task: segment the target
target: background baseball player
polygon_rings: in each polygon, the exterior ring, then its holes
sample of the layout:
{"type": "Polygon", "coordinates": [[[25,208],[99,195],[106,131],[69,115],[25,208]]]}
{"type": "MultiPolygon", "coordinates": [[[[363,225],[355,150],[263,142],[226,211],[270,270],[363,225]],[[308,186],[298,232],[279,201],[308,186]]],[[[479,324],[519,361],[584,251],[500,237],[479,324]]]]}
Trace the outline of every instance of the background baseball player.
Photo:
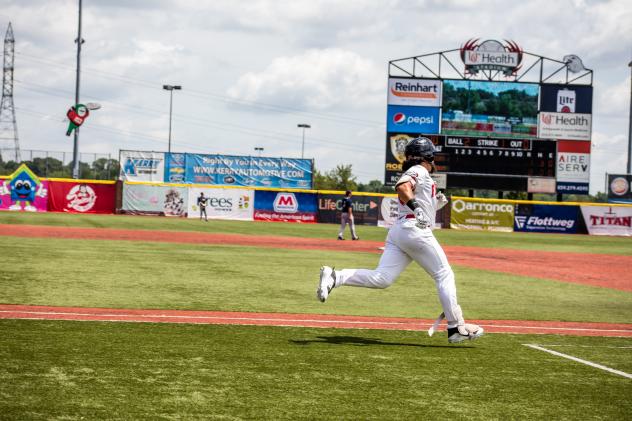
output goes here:
{"type": "Polygon", "coordinates": [[[338,240],[344,240],[344,232],[347,224],[349,224],[350,229],[352,237],[352,240],[360,240],[356,233],[354,222],[353,209],[351,197],[353,192],[347,190],[345,193],[345,197],[342,203],[341,223],[340,228],[338,235],[338,240]]]}
{"type": "Polygon", "coordinates": [[[483,329],[476,325],[465,323],[457,299],[454,275],[444,252],[431,231],[434,226],[436,211],[446,204],[447,200],[443,194],[436,192],[436,185],[429,173],[434,171],[434,146],[429,139],[421,137],[411,140],[407,145],[405,151],[406,159],[403,164],[404,173],[397,183],[396,188],[399,200],[398,220],[391,228],[387,236],[385,248],[376,270],[358,269],[335,270],[328,266],[321,267],[317,297],[322,302],[326,301],[332,289],[341,286],[352,286],[372,288],[388,288],[413,259],[434,279],[443,311],[438,322],[444,315],[448,322],[448,341],[454,343],[479,338],[483,333],[483,329]]]}
{"type": "Polygon", "coordinates": [[[197,203],[199,207],[200,211],[200,220],[202,220],[203,216],[205,221],[208,222],[207,216],[206,207],[208,203],[208,198],[205,197],[203,192],[200,192],[200,196],[197,199],[197,203]]]}

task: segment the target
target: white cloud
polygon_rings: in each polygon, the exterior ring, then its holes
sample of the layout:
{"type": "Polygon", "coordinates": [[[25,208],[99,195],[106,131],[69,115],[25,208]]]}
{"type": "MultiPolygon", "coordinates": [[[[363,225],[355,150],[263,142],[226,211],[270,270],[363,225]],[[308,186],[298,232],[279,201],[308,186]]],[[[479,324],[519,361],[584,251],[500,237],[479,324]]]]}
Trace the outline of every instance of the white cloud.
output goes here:
{"type": "Polygon", "coordinates": [[[260,72],[250,72],[241,76],[228,91],[228,95],[235,99],[280,104],[293,107],[320,110],[341,106],[355,107],[378,103],[385,84],[383,72],[372,62],[352,52],[339,49],[327,49],[323,50],[310,50],[296,56],[275,58],[266,69],[260,72]]]}

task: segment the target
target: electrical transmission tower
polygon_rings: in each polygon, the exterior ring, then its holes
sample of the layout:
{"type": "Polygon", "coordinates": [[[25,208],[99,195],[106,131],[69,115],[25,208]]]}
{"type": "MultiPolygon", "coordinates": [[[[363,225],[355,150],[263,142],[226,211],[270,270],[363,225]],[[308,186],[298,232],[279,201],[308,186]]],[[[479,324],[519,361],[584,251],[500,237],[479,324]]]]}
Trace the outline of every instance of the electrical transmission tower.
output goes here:
{"type": "Polygon", "coordinates": [[[9,23],[4,42],[4,56],[2,90],[2,97],[0,105],[0,159],[3,159],[3,151],[8,151],[5,155],[6,159],[13,159],[17,162],[21,161],[15,110],[13,99],[13,82],[15,41],[11,23],[9,23]]]}

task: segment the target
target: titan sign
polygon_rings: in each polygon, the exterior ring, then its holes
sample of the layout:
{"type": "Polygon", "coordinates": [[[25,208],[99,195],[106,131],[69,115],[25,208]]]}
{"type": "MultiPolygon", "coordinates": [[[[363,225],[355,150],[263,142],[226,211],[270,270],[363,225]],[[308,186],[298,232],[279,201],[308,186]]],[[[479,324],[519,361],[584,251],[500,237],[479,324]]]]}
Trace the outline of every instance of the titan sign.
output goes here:
{"type": "Polygon", "coordinates": [[[437,107],[441,107],[441,80],[435,80],[416,79],[402,78],[390,78],[388,90],[388,105],[420,106],[437,107]]]}

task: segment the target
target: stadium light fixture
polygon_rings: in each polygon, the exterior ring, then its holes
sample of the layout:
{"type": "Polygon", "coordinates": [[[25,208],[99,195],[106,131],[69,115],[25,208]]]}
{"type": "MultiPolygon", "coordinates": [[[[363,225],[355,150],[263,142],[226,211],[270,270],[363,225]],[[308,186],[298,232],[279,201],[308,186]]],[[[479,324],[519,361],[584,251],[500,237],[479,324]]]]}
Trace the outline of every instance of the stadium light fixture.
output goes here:
{"type": "Polygon", "coordinates": [[[305,129],[308,129],[312,127],[308,124],[306,124],[302,123],[297,125],[298,128],[302,128],[303,129],[302,134],[302,140],[301,159],[305,158],[304,157],[304,153],[305,137],[305,129]]]}
{"type": "Polygon", "coordinates": [[[171,142],[172,120],[172,113],[173,91],[176,90],[180,90],[183,88],[179,85],[163,85],[163,89],[169,91],[170,91],[170,100],[169,121],[169,125],[168,146],[168,153],[172,152],[171,151],[171,142]]]}

